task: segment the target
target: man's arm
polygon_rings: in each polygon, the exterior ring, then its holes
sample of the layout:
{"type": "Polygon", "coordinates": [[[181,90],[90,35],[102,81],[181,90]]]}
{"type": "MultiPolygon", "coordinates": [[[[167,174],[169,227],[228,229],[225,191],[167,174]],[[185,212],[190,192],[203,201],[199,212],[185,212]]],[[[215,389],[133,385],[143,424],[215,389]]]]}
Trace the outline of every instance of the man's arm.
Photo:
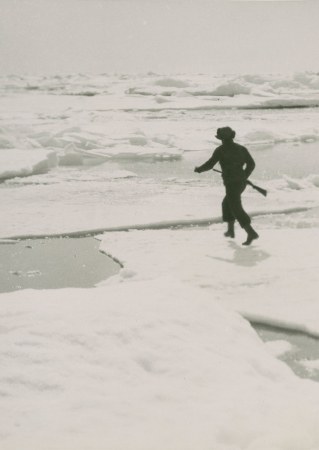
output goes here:
{"type": "Polygon", "coordinates": [[[200,166],[199,167],[195,167],[194,171],[198,173],[204,172],[212,169],[219,160],[219,154],[218,149],[216,149],[210,159],[200,166]]]}
{"type": "Polygon", "coordinates": [[[246,166],[244,171],[245,171],[246,178],[248,179],[251,174],[253,171],[256,165],[254,160],[247,149],[246,150],[246,166]]]}

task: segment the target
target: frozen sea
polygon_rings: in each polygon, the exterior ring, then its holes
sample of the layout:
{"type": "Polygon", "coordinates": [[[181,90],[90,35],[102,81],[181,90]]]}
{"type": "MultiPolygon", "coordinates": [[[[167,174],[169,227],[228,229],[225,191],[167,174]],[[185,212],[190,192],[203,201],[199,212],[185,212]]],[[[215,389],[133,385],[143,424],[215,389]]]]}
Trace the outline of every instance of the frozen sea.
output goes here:
{"type": "MultiPolygon", "coordinates": [[[[319,382],[297,376],[278,356],[292,351],[291,344],[282,339],[264,343],[248,322],[306,333],[314,338],[319,338],[318,274],[319,178],[319,74],[309,72],[292,74],[238,75],[120,75],[0,76],[0,198],[2,213],[0,232],[1,241],[26,237],[95,235],[100,241],[100,249],[120,263],[119,273],[90,289],[25,290],[1,294],[0,351],[3,367],[0,377],[1,416],[0,435],[1,449],[52,450],[146,449],[291,450],[319,450],[318,414],[319,382]],[[248,187],[243,197],[261,238],[248,249],[240,246],[245,234],[239,229],[235,241],[224,240],[220,204],[224,189],[217,173],[194,174],[193,168],[208,159],[218,142],[214,136],[218,127],[229,125],[237,131],[236,141],[248,147],[258,166],[250,179],[268,190],[267,199],[248,187]]],[[[303,371],[319,376],[319,359],[302,360],[303,371]]]]}

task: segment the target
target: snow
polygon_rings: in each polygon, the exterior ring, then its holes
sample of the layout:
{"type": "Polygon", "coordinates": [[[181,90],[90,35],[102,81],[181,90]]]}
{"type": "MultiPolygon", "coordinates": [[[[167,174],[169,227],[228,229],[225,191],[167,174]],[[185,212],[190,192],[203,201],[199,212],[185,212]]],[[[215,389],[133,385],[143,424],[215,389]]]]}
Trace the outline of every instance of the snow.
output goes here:
{"type": "MultiPolygon", "coordinates": [[[[134,272],[137,279],[150,279],[171,274],[188,283],[214,292],[214,296],[222,304],[235,310],[251,321],[307,332],[315,336],[319,336],[319,308],[317,298],[319,288],[318,279],[318,258],[313,249],[316,241],[318,232],[316,228],[308,229],[263,229],[261,233],[262,245],[257,243],[249,248],[242,247],[239,239],[244,240],[245,233],[240,231],[238,240],[224,240],[220,226],[213,225],[207,229],[175,230],[154,230],[119,232],[101,235],[101,249],[121,262],[124,268],[134,272]]],[[[121,271],[116,278],[121,282],[121,271]]],[[[258,220],[255,225],[258,231],[258,220]]]]}
{"type": "Polygon", "coordinates": [[[16,177],[22,177],[44,173],[48,171],[57,164],[57,159],[54,152],[39,150],[34,150],[26,152],[22,150],[11,149],[6,150],[2,149],[0,152],[0,180],[4,180],[16,177]]]}
{"type": "MultiPolygon", "coordinates": [[[[119,170],[117,166],[112,169],[97,167],[92,170],[56,171],[48,174],[44,177],[32,177],[21,180],[9,180],[5,189],[0,190],[3,218],[0,225],[0,237],[7,237],[77,233],[81,234],[111,230],[138,228],[166,228],[172,226],[206,225],[221,222],[221,210],[220,203],[223,196],[223,186],[214,187],[191,180],[160,180],[148,179],[143,181],[132,172],[119,170]],[[10,202],[6,201],[10,193],[10,202]]],[[[290,222],[291,226],[298,227],[311,226],[317,222],[316,217],[307,216],[307,212],[318,205],[317,187],[295,191],[279,184],[279,188],[271,192],[267,200],[250,190],[245,197],[246,209],[254,216],[265,215],[271,223],[290,222]]]]}
{"type": "Polygon", "coordinates": [[[188,83],[182,80],[171,78],[161,78],[163,79],[158,79],[154,84],[158,86],[164,87],[183,88],[187,87],[190,85],[188,83]]]}
{"type": "MultiPolygon", "coordinates": [[[[319,336],[317,235],[319,224],[318,180],[319,164],[317,143],[319,139],[318,114],[318,73],[225,76],[149,74],[145,75],[108,75],[6,76],[0,78],[0,115],[1,203],[0,244],[14,246],[13,238],[31,236],[100,234],[100,249],[120,263],[120,272],[93,289],[28,290],[0,295],[1,308],[0,443],[1,449],[52,450],[148,449],[289,450],[317,450],[319,446],[318,418],[319,394],[318,383],[298,378],[278,357],[292,350],[285,340],[263,343],[247,321],[253,321],[319,336]],[[215,129],[226,124],[236,129],[238,142],[248,146],[258,164],[251,180],[269,191],[266,199],[248,187],[242,198],[261,238],[248,248],[242,247],[244,232],[238,228],[236,240],[224,239],[220,203],[225,191],[217,174],[194,174],[194,167],[207,160],[217,143],[215,129]]],[[[304,361],[303,365],[316,372],[318,361],[304,361]]],[[[31,279],[38,272],[27,272],[31,279]]]]}
{"type": "Polygon", "coordinates": [[[296,144],[301,143],[317,143],[319,139],[318,116],[317,109],[310,106],[319,104],[318,90],[314,85],[319,75],[309,73],[296,75],[242,76],[210,76],[203,75],[164,77],[153,75],[127,76],[105,75],[85,76],[81,75],[42,77],[0,77],[0,91],[4,92],[1,99],[0,112],[2,119],[0,134],[0,148],[20,150],[46,149],[57,153],[61,164],[75,165],[86,164],[86,159],[91,158],[90,152],[97,152],[106,158],[117,160],[123,158],[138,161],[182,159],[185,151],[208,151],[218,144],[214,130],[226,124],[236,129],[238,140],[256,151],[263,151],[264,147],[280,143],[296,144]],[[87,89],[88,84],[97,95],[91,96],[68,95],[87,89]],[[88,158],[82,159],[75,152],[87,153],[88,158]],[[291,107],[309,106],[305,108],[281,109],[285,105],[291,107]],[[38,90],[28,90],[30,85],[38,86],[38,90]],[[74,151],[70,156],[70,144],[74,151]]]}
{"type": "Polygon", "coordinates": [[[278,357],[290,352],[293,350],[293,346],[288,342],[284,340],[277,340],[273,341],[269,341],[265,343],[265,346],[270,352],[273,356],[278,357]]]}
{"type": "Polygon", "coordinates": [[[306,360],[300,360],[299,363],[305,367],[308,371],[312,373],[314,372],[318,372],[319,370],[319,360],[310,360],[304,359],[306,360]]]}
{"type": "Polygon", "coordinates": [[[214,90],[210,93],[210,95],[217,96],[221,96],[232,97],[237,95],[246,94],[250,94],[251,89],[248,87],[238,83],[234,82],[228,82],[230,83],[220,85],[214,90]]]}
{"type": "MultiPolygon", "coordinates": [[[[18,77],[1,75],[0,79],[1,89],[7,93],[20,93],[32,90],[35,95],[39,92],[63,95],[67,94],[88,96],[125,92],[136,95],[157,95],[161,93],[178,96],[182,93],[187,96],[213,96],[218,95],[231,97],[243,94],[246,95],[246,105],[252,104],[251,100],[252,96],[259,97],[271,97],[275,100],[283,97],[304,100],[306,106],[311,94],[316,97],[319,81],[318,73],[311,72],[299,72],[301,73],[257,75],[250,74],[244,75],[228,75],[182,74],[173,76],[161,76],[154,74],[143,74],[122,76],[109,74],[88,76],[79,74],[55,76],[30,76],[18,77]]],[[[226,106],[232,104],[226,102],[226,106]]]]}
{"type": "Polygon", "coordinates": [[[49,449],[72,448],[83,449],[107,447],[124,450],[129,445],[131,449],[163,448],[190,449],[194,447],[228,449],[290,449],[294,446],[306,450],[318,448],[317,414],[319,403],[319,389],[317,384],[297,379],[288,368],[269,354],[250,326],[237,314],[217,305],[213,295],[168,277],[144,282],[133,282],[95,289],[69,289],[54,291],[26,291],[2,295],[2,330],[1,351],[4,364],[1,374],[1,412],[2,419],[1,446],[5,450],[19,447],[22,441],[26,449],[49,449]]]}

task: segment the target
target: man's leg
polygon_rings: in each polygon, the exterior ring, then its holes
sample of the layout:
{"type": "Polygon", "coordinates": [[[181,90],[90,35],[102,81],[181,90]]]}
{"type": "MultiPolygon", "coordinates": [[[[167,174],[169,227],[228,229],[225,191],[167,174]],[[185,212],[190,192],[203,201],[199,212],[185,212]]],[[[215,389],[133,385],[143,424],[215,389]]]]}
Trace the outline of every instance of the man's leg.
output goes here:
{"type": "Polygon", "coordinates": [[[245,189],[247,183],[233,183],[226,186],[226,196],[229,207],[231,210],[233,215],[242,227],[247,233],[247,238],[243,245],[250,245],[252,241],[259,237],[255,230],[251,227],[251,220],[249,216],[244,209],[242,205],[241,198],[241,194],[245,189]]]}
{"type": "Polygon", "coordinates": [[[247,246],[250,245],[253,241],[254,240],[259,238],[259,237],[258,233],[254,230],[250,224],[244,227],[244,228],[247,233],[247,237],[245,242],[244,242],[241,244],[247,246]]]}
{"type": "Polygon", "coordinates": [[[228,226],[227,231],[223,234],[227,237],[229,237],[234,238],[235,236],[234,223],[235,225],[235,217],[233,214],[228,201],[227,195],[226,195],[222,203],[222,213],[223,221],[227,223],[228,226]]]}
{"type": "Polygon", "coordinates": [[[231,213],[232,218],[237,220],[242,228],[245,228],[245,226],[250,224],[251,220],[249,216],[243,208],[241,200],[241,195],[245,188],[245,183],[239,182],[235,183],[231,183],[226,185],[226,195],[225,199],[226,199],[225,205],[227,205],[231,213]]]}

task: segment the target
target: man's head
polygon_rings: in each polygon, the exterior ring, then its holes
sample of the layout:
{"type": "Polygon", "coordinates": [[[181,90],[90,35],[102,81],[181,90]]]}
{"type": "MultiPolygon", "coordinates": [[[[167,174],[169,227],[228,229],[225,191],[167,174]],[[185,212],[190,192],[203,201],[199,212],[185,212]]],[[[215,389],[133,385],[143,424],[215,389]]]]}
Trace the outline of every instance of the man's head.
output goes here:
{"type": "Polygon", "coordinates": [[[223,141],[230,141],[234,139],[236,134],[234,130],[233,130],[229,127],[221,127],[223,128],[218,128],[217,131],[216,138],[223,141]]]}

